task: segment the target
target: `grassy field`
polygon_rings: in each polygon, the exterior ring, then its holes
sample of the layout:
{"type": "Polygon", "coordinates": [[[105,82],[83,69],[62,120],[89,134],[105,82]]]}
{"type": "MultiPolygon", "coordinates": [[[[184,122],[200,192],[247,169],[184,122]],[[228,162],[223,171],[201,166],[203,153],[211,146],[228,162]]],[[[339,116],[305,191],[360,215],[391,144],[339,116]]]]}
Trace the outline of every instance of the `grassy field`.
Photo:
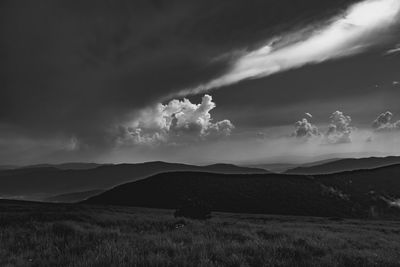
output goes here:
{"type": "Polygon", "coordinates": [[[344,220],[336,218],[318,218],[214,213],[212,220],[200,221],[173,218],[173,211],[118,207],[96,207],[72,205],[0,202],[0,266],[308,266],[400,266],[400,222],[381,221],[344,220]]]}

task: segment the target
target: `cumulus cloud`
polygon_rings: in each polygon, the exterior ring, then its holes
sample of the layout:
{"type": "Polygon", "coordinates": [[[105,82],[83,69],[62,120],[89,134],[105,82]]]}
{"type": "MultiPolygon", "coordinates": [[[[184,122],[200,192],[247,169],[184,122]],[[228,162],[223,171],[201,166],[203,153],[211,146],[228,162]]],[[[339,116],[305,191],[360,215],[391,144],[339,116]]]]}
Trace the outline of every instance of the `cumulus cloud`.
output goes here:
{"type": "MultiPolygon", "coordinates": [[[[309,138],[317,136],[321,135],[320,134],[318,128],[310,122],[305,118],[303,118],[303,119],[295,123],[295,130],[293,134],[295,137],[300,138],[309,138]]],[[[312,115],[310,114],[309,118],[312,118],[312,115]]],[[[305,113],[308,114],[310,113],[305,113]]]]}
{"type": "Polygon", "coordinates": [[[228,120],[213,122],[210,111],[216,107],[210,95],[204,95],[200,104],[195,104],[187,99],[179,100],[173,99],[166,105],[159,103],[154,107],[143,110],[135,120],[129,126],[120,128],[120,142],[131,141],[136,144],[153,144],[167,142],[174,143],[197,140],[203,140],[207,138],[213,138],[221,136],[228,136],[234,128],[233,124],[228,120]]]}
{"type": "Polygon", "coordinates": [[[351,117],[346,115],[344,115],[344,113],[340,111],[335,111],[330,117],[330,123],[326,136],[328,143],[350,143],[351,141],[351,134],[354,128],[354,127],[351,126],[351,117]]]}
{"type": "Polygon", "coordinates": [[[318,139],[321,144],[332,144],[351,143],[351,134],[354,129],[351,125],[351,117],[346,115],[340,111],[334,111],[330,117],[330,123],[327,130],[325,134],[322,134],[319,130],[317,126],[313,124],[308,120],[312,118],[312,115],[309,113],[305,113],[309,119],[305,118],[295,123],[295,132],[291,135],[300,138],[305,138],[307,139],[315,137],[322,137],[318,139]]]}
{"type": "Polygon", "coordinates": [[[395,122],[392,122],[393,114],[389,111],[388,111],[381,114],[376,118],[372,124],[372,128],[376,130],[377,131],[385,131],[400,130],[400,120],[395,122]]]}

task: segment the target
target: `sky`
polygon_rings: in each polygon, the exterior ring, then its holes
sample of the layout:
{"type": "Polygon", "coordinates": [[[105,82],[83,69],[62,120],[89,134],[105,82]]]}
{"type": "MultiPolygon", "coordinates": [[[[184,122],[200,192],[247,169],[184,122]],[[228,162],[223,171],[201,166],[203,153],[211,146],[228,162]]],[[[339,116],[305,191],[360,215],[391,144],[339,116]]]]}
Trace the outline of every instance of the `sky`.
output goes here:
{"type": "Polygon", "coordinates": [[[0,164],[25,164],[71,162],[138,162],[158,160],[199,164],[222,162],[241,164],[308,162],[333,157],[354,157],[400,155],[400,0],[340,0],[336,1],[320,0],[224,0],[220,1],[172,0],[104,0],[66,1],[62,0],[10,1],[0,2],[0,164]]]}

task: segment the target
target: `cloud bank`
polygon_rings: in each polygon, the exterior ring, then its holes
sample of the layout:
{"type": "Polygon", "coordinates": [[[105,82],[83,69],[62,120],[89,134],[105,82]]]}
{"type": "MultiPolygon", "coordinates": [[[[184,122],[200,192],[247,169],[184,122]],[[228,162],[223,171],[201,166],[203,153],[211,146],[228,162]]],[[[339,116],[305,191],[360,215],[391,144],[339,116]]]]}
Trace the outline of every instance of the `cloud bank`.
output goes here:
{"type": "MultiPolygon", "coordinates": [[[[309,113],[305,113],[308,118],[305,118],[295,123],[295,129],[292,135],[293,136],[299,139],[308,140],[313,140],[321,144],[344,144],[352,142],[352,135],[357,129],[352,124],[352,118],[340,111],[334,111],[330,117],[330,122],[326,132],[322,134],[317,126],[309,121],[313,116],[309,113]]],[[[373,131],[369,129],[364,129],[364,133],[369,133],[368,135],[363,137],[366,142],[374,142],[373,134],[376,138],[377,134],[388,132],[400,131],[400,120],[396,121],[392,121],[393,117],[393,112],[387,111],[380,114],[373,122],[371,126],[373,131]]],[[[386,141],[390,142],[391,137],[386,141]]]]}
{"type": "MultiPolygon", "coordinates": [[[[326,133],[322,134],[316,125],[312,124],[309,120],[305,118],[295,123],[295,132],[291,135],[301,139],[307,140],[311,139],[316,140],[322,144],[334,144],[351,143],[351,135],[354,129],[351,125],[351,117],[346,115],[340,111],[334,111],[330,117],[330,122],[327,129],[326,133]]],[[[306,116],[310,119],[312,118],[312,114],[306,112],[306,116]]]]}

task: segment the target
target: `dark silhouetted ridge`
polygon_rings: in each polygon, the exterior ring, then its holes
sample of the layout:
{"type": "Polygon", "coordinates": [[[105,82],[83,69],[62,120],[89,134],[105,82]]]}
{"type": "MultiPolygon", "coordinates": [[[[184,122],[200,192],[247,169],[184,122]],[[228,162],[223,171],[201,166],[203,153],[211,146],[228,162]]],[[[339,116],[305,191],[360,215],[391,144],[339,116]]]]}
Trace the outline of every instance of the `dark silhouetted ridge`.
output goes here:
{"type": "Polygon", "coordinates": [[[287,171],[284,173],[291,174],[326,174],[346,171],[366,169],[371,169],[391,165],[396,164],[400,164],[400,157],[390,156],[392,157],[382,157],[384,158],[377,157],[354,159],[349,158],[347,159],[339,159],[335,161],[313,166],[303,166],[294,168],[287,171]]]}

